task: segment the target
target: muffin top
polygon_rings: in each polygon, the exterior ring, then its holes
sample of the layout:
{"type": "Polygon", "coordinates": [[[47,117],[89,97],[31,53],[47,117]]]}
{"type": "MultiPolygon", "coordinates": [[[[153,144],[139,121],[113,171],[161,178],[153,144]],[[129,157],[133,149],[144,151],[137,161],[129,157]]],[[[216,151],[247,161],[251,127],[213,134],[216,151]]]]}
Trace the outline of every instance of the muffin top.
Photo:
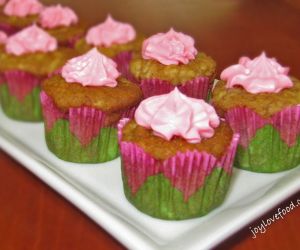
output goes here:
{"type": "Polygon", "coordinates": [[[152,155],[155,159],[164,160],[174,155],[178,152],[183,152],[196,150],[200,152],[203,151],[214,155],[215,157],[220,158],[230,144],[233,134],[229,126],[224,122],[220,122],[219,118],[216,113],[213,107],[201,100],[187,97],[181,93],[176,87],[173,91],[167,94],[151,97],[142,101],[135,113],[135,119],[125,125],[122,131],[122,141],[133,142],[144,149],[148,153],[152,155]]]}
{"type": "Polygon", "coordinates": [[[138,104],[142,98],[142,94],[140,89],[137,85],[130,82],[124,78],[120,77],[120,73],[116,69],[117,66],[115,62],[101,54],[95,48],[82,56],[76,57],[68,61],[62,69],[61,75],[54,76],[44,81],[41,88],[52,98],[57,107],[64,111],[72,107],[79,107],[84,106],[96,108],[106,112],[117,112],[125,110],[138,104]]]}
{"type": "Polygon", "coordinates": [[[275,59],[267,58],[263,52],[260,56],[252,60],[246,57],[242,57],[237,65],[230,66],[221,73],[221,78],[224,81],[219,81],[215,87],[212,94],[212,101],[216,107],[216,108],[222,115],[229,109],[237,107],[246,107],[252,109],[258,114],[265,118],[270,117],[276,113],[287,107],[300,104],[300,83],[297,79],[288,77],[288,73],[289,69],[281,66],[275,59]]]}
{"type": "Polygon", "coordinates": [[[71,58],[75,55],[75,51],[65,48],[57,48],[57,40],[35,25],[32,25],[9,37],[5,43],[5,47],[0,48],[0,58],[1,62],[0,67],[1,72],[9,70],[21,70],[38,75],[45,76],[63,66],[67,59],[71,58]]]}
{"type": "Polygon", "coordinates": [[[207,56],[203,53],[199,53],[195,47],[193,38],[182,33],[170,29],[167,33],[159,33],[146,39],[143,43],[141,54],[136,54],[130,65],[130,69],[133,75],[138,79],[149,79],[153,78],[158,79],[165,80],[175,85],[181,84],[200,76],[206,76],[210,78],[214,76],[216,68],[215,62],[212,58],[207,56]]]}

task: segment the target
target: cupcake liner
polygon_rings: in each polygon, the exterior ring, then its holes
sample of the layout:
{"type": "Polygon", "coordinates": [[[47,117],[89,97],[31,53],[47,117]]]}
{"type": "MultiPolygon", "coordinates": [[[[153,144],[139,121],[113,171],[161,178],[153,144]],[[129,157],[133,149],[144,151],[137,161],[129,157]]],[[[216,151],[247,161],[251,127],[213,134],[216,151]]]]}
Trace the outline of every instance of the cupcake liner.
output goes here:
{"type": "Polygon", "coordinates": [[[300,162],[300,105],[286,108],[269,118],[264,118],[248,108],[235,108],[228,111],[225,116],[234,132],[239,133],[241,136],[237,153],[235,166],[247,170],[258,172],[267,172],[265,173],[277,172],[287,170],[297,166],[300,162]]]}
{"type": "Polygon", "coordinates": [[[81,40],[79,39],[83,36],[81,35],[75,35],[77,36],[70,37],[66,40],[63,41],[59,41],[59,46],[61,46],[71,48],[75,48],[75,46],[78,40],[81,40]]]}
{"type": "Polygon", "coordinates": [[[42,113],[39,98],[40,91],[40,87],[36,87],[28,94],[26,96],[22,101],[18,100],[15,96],[11,95],[10,94],[7,84],[0,84],[0,100],[2,108],[5,114],[10,118],[21,121],[26,121],[35,122],[42,121],[42,113]]]}
{"type": "Polygon", "coordinates": [[[8,117],[18,120],[25,121],[42,121],[42,115],[40,101],[39,102],[40,85],[41,79],[29,73],[23,71],[17,70],[13,70],[9,71],[4,71],[1,77],[2,84],[0,85],[1,89],[1,105],[4,112],[8,117]]]}
{"type": "Polygon", "coordinates": [[[118,128],[118,133],[120,148],[122,159],[122,170],[125,195],[132,204],[140,210],[152,216],[167,219],[185,219],[203,215],[207,213],[222,202],[226,193],[231,174],[233,161],[239,136],[235,134],[227,151],[219,161],[212,155],[205,152],[192,151],[183,153],[178,153],[174,156],[164,161],[160,161],[155,159],[134,143],[122,141],[122,129],[128,121],[128,119],[124,119],[120,121],[118,128]]]}
{"type": "Polygon", "coordinates": [[[114,57],[113,59],[117,64],[118,65],[117,68],[120,73],[127,79],[133,82],[135,82],[136,81],[132,74],[130,72],[129,66],[132,56],[132,52],[130,51],[123,51],[125,52],[121,52],[114,57]]]}
{"type": "Polygon", "coordinates": [[[9,91],[10,95],[16,97],[19,101],[23,101],[26,96],[35,88],[40,85],[42,79],[30,73],[24,71],[18,70],[9,70],[11,71],[7,71],[3,72],[5,80],[7,84],[9,91]]]}
{"type": "MultiPolygon", "coordinates": [[[[110,117],[103,112],[99,110],[89,107],[71,108],[65,112],[58,109],[52,99],[43,90],[41,93],[41,101],[43,108],[43,112],[45,123],[46,142],[50,150],[61,159],[72,162],[87,163],[93,163],[109,161],[115,158],[119,155],[117,136],[116,122],[111,124],[110,117]]],[[[134,108],[122,113],[121,117],[133,116],[134,108]]]]}
{"type": "Polygon", "coordinates": [[[4,23],[0,23],[0,31],[1,31],[5,32],[8,36],[12,35],[18,31],[21,30],[17,28],[8,24],[4,23]]]}
{"type": "Polygon", "coordinates": [[[150,96],[165,94],[170,92],[176,87],[184,94],[190,97],[201,99],[207,99],[212,85],[210,79],[207,77],[197,77],[197,78],[185,82],[185,83],[178,85],[174,85],[168,82],[168,81],[157,79],[142,79],[140,82],[140,86],[142,90],[144,97],[145,98],[152,97],[150,96]]]}

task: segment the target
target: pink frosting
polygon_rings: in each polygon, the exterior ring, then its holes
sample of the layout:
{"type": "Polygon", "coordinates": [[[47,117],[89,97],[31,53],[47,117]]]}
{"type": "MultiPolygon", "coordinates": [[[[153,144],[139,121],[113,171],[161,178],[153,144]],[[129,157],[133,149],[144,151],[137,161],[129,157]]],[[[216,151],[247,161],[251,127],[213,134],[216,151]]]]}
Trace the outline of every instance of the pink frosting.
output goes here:
{"type": "Polygon", "coordinates": [[[0,6],[4,5],[6,2],[6,0],[0,0],[0,6]]]}
{"type": "Polygon", "coordinates": [[[166,33],[159,33],[150,37],[143,42],[142,51],[142,55],[144,59],[152,59],[156,60],[165,65],[177,65],[180,63],[187,64],[189,61],[194,59],[197,53],[197,51],[194,45],[194,39],[191,37],[180,32],[177,32],[171,29],[166,33]]]}
{"type": "Polygon", "coordinates": [[[221,79],[227,81],[227,88],[231,88],[237,85],[244,87],[247,91],[254,94],[263,92],[276,93],[280,92],[282,89],[292,87],[293,83],[288,76],[289,68],[283,67],[273,58],[268,58],[264,52],[259,56],[252,60],[247,57],[241,57],[238,64],[229,67],[224,70],[221,74],[221,79]]]}
{"type": "Polygon", "coordinates": [[[48,7],[43,10],[40,14],[40,18],[39,22],[43,28],[53,28],[61,26],[67,26],[67,27],[77,23],[78,22],[78,18],[76,14],[72,9],[68,7],[64,7],[59,4],[57,5],[48,7]]]}
{"type": "Polygon", "coordinates": [[[116,21],[109,15],[105,21],[105,22],[91,28],[89,30],[86,36],[86,42],[89,44],[96,46],[101,46],[108,47],[114,44],[124,44],[129,42],[135,39],[136,35],[136,33],[132,25],[129,24],[116,21]]]}
{"type": "Polygon", "coordinates": [[[7,39],[6,46],[6,52],[12,54],[19,56],[27,53],[42,52],[49,52],[53,51],[57,49],[57,43],[56,39],[40,28],[35,25],[32,25],[11,36],[7,39]]]}
{"type": "Polygon", "coordinates": [[[117,64],[112,60],[101,54],[95,47],[85,54],[74,58],[68,61],[66,65],[62,68],[62,75],[65,80],[70,83],[74,83],[74,82],[82,84],[84,86],[103,86],[114,87],[118,84],[116,80],[120,75],[117,69],[117,64]]]}
{"type": "Polygon", "coordinates": [[[188,97],[184,95],[176,88],[173,91],[167,94],[151,97],[142,101],[135,114],[135,119],[138,124],[144,127],[153,129],[155,135],[159,136],[169,141],[174,136],[180,136],[187,140],[190,143],[199,143],[202,138],[211,138],[214,134],[214,129],[219,125],[220,121],[213,107],[206,103],[202,100],[188,97]]]}
{"type": "Polygon", "coordinates": [[[0,32],[0,45],[3,44],[5,44],[7,40],[7,36],[6,33],[5,33],[1,31],[0,32]]]}
{"type": "Polygon", "coordinates": [[[4,9],[4,13],[7,15],[12,16],[26,17],[24,16],[32,15],[40,13],[43,8],[43,5],[37,0],[11,0],[5,5],[4,9]]]}

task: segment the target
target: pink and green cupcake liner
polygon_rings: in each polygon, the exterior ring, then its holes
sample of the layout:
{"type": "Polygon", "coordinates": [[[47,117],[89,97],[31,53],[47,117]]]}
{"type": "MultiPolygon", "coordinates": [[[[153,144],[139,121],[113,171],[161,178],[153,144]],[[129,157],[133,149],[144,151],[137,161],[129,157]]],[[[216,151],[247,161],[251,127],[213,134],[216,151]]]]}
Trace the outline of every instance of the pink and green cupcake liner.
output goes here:
{"type": "Polygon", "coordinates": [[[296,167],[300,164],[300,105],[290,107],[286,108],[267,119],[262,117],[255,112],[248,108],[235,108],[228,111],[226,115],[226,118],[234,132],[238,133],[241,135],[236,157],[235,166],[239,168],[255,172],[261,172],[268,173],[284,171],[296,167]]]}
{"type": "Polygon", "coordinates": [[[124,190],[125,195],[129,202],[139,210],[153,217],[170,220],[180,220],[202,216],[208,213],[222,203],[226,195],[229,185],[232,172],[232,165],[239,137],[239,135],[235,134],[230,145],[220,160],[214,156],[205,152],[191,151],[184,153],[178,153],[174,156],[164,161],[160,161],[155,159],[134,143],[122,141],[122,129],[130,119],[122,119],[119,124],[118,129],[118,133],[122,163],[122,174],[124,190]]]}
{"type": "Polygon", "coordinates": [[[155,79],[144,79],[140,80],[140,86],[142,90],[145,99],[152,96],[166,94],[170,92],[176,87],[184,94],[190,97],[195,98],[207,100],[212,86],[211,80],[207,77],[201,76],[191,80],[187,81],[184,83],[176,86],[165,80],[155,79]]]}
{"type": "Polygon", "coordinates": [[[39,98],[40,92],[40,84],[42,80],[41,78],[27,72],[19,70],[10,70],[2,73],[0,85],[0,99],[2,108],[5,114],[9,117],[16,120],[25,121],[31,121],[33,122],[42,121],[42,114],[40,102],[39,98]]]}
{"type": "MultiPolygon", "coordinates": [[[[42,91],[41,96],[41,100],[45,125],[45,135],[48,148],[53,153],[59,158],[66,161],[80,163],[99,163],[112,160],[119,156],[119,152],[117,134],[116,123],[107,125],[107,115],[100,110],[88,107],[72,108],[65,112],[64,112],[57,108],[52,99],[46,93],[42,91]]],[[[130,109],[130,110],[123,112],[122,117],[132,117],[134,113],[135,108],[130,109]]]]}

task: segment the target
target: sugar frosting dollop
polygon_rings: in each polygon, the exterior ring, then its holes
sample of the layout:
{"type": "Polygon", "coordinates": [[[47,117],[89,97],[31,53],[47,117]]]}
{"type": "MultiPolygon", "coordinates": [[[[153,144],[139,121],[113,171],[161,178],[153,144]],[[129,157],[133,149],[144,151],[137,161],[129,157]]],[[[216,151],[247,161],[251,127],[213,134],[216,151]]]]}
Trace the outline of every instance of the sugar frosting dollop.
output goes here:
{"type": "Polygon", "coordinates": [[[1,31],[0,32],[0,45],[3,44],[5,44],[7,40],[7,34],[1,31]]]}
{"type": "Polygon", "coordinates": [[[136,35],[135,28],[134,30],[133,26],[127,23],[119,22],[115,20],[109,15],[104,22],[89,29],[88,31],[85,39],[87,43],[92,45],[95,46],[101,46],[108,47],[114,44],[124,44],[129,42],[135,39],[136,35]]]}
{"type": "Polygon", "coordinates": [[[38,27],[34,23],[34,25],[28,27],[11,36],[7,39],[6,46],[6,53],[13,54],[19,56],[24,54],[38,52],[49,52],[53,51],[57,49],[57,40],[42,29],[38,27]]]}
{"type": "Polygon", "coordinates": [[[199,143],[204,138],[211,138],[214,134],[214,128],[218,127],[220,123],[220,120],[213,107],[202,100],[188,97],[183,94],[176,88],[174,90],[167,94],[150,97],[141,102],[135,113],[135,120],[139,125],[153,130],[155,135],[159,136],[167,140],[171,140],[173,136],[179,136],[185,139],[190,143],[199,143]]]}
{"type": "Polygon", "coordinates": [[[43,9],[41,13],[40,12],[39,21],[40,23],[43,28],[54,28],[62,26],[68,27],[78,22],[78,17],[74,11],[71,8],[62,6],[63,5],[57,4],[59,5],[51,6],[47,7],[43,9]]]}
{"type": "Polygon", "coordinates": [[[62,70],[62,75],[66,82],[73,83],[79,83],[85,86],[103,86],[114,87],[118,84],[116,80],[120,75],[117,69],[117,64],[111,59],[101,54],[95,47],[85,54],[74,58],[68,61],[62,70]]]}
{"type": "Polygon", "coordinates": [[[292,80],[288,77],[289,67],[283,67],[273,58],[268,58],[264,52],[259,56],[252,60],[247,57],[241,57],[238,64],[229,67],[224,70],[221,74],[221,79],[227,81],[227,88],[231,88],[237,85],[243,86],[246,91],[253,94],[266,92],[269,93],[279,93],[282,89],[289,88],[293,86],[292,80]]]}
{"type": "Polygon", "coordinates": [[[3,10],[6,15],[11,16],[25,17],[25,16],[38,14],[42,11],[43,7],[42,3],[41,3],[37,0],[9,0],[7,4],[5,5],[4,10],[3,10]]]}
{"type": "Polygon", "coordinates": [[[197,55],[197,50],[194,45],[195,43],[193,38],[180,32],[176,32],[172,27],[168,32],[164,33],[159,33],[152,36],[147,39],[143,42],[142,51],[142,57],[145,59],[152,59],[157,61],[165,65],[177,65],[181,63],[186,65],[191,60],[195,59],[196,53],[197,55]]]}

